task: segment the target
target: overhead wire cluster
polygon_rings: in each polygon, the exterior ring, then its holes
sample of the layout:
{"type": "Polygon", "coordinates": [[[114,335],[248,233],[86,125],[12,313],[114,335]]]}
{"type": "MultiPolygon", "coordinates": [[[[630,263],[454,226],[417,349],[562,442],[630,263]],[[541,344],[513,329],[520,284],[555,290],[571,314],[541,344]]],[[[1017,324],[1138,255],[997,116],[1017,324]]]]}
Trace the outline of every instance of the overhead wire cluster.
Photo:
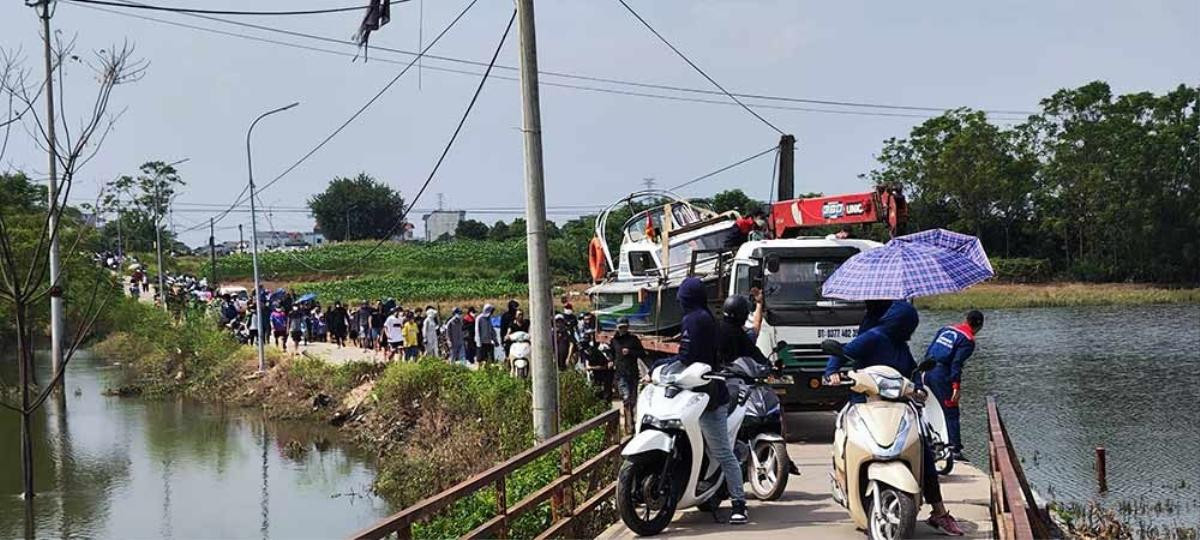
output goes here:
{"type": "MultiPolygon", "coordinates": [[[[827,114],[877,117],[930,118],[952,108],[824,99],[732,92],[718,82],[665,37],[624,0],[617,0],[638,22],[718,90],[596,76],[561,71],[541,70],[539,75],[559,80],[541,80],[540,85],[598,93],[673,101],[739,107],[778,133],[784,132],[755,109],[787,110],[827,114]],[[711,99],[715,96],[723,96],[729,100],[711,99]]],[[[155,5],[133,0],[63,0],[80,7],[177,27],[326,54],[354,57],[354,53],[269,38],[131,13],[125,10],[165,12],[263,32],[348,47],[359,47],[355,41],[324,36],[226,18],[222,16],[299,16],[363,11],[366,5],[307,10],[265,11],[203,9],[155,5]]],[[[518,77],[493,74],[494,70],[518,71],[517,67],[497,63],[499,45],[489,62],[427,53],[479,0],[472,0],[433,40],[416,51],[373,45],[372,49],[393,55],[411,57],[407,62],[386,56],[375,60],[404,66],[402,70],[344,122],[287,168],[256,190],[259,194],[287,176],[337,136],[386,93],[414,64],[421,62],[423,69],[481,77],[475,95],[433,170],[392,230],[399,226],[428,186],[466,119],[485,81],[489,78],[519,81],[518,77]],[[425,64],[425,60],[485,69],[482,73],[472,70],[425,64]]],[[[777,149],[772,147],[675,186],[673,190],[681,189],[759,158],[777,149]]],[[[233,212],[241,212],[248,201],[248,185],[244,187],[232,203],[213,215],[213,222],[220,221],[233,212]]],[[[995,109],[980,109],[994,116],[1026,116],[1034,113],[1030,111],[995,109]]],[[[209,223],[200,223],[185,229],[184,233],[207,227],[209,223]]],[[[405,3],[411,0],[389,0],[390,4],[405,3]]],[[[304,208],[279,211],[308,212],[304,208]]],[[[489,211],[500,213],[507,211],[497,208],[489,211]]],[[[519,213],[520,208],[514,207],[512,213],[519,213]]],[[[1011,121],[1016,118],[1000,118],[1011,121]]]]}

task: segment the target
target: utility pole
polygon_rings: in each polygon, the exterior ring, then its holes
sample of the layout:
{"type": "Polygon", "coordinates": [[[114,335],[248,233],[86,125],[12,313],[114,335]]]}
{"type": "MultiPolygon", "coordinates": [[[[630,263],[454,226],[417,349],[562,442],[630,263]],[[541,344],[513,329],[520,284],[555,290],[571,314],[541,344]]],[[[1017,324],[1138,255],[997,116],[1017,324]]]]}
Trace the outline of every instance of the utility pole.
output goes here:
{"type": "Polygon", "coordinates": [[[165,269],[163,265],[161,237],[161,191],[160,187],[161,181],[158,174],[156,175],[155,182],[155,235],[156,259],[158,279],[158,294],[159,300],[164,311],[168,311],[165,288],[165,269]]]}
{"type": "Polygon", "coordinates": [[[238,233],[239,237],[238,248],[239,252],[243,252],[245,248],[245,244],[243,234],[243,225],[238,223],[238,233]]]}
{"type": "Polygon", "coordinates": [[[789,200],[794,198],[794,153],[795,137],[792,135],[783,135],[780,140],[779,149],[779,179],[778,190],[776,200],[781,201],[789,200]]]}
{"type": "Polygon", "coordinates": [[[545,224],[546,219],[535,25],[533,0],[516,0],[520,42],[520,66],[522,98],[527,234],[527,258],[529,273],[530,317],[533,351],[532,374],[533,422],[537,440],[545,440],[558,433],[558,374],[551,341],[552,303],[545,224]]]}
{"type": "Polygon", "coordinates": [[[215,238],[214,219],[210,217],[210,235],[209,239],[210,257],[210,286],[214,288],[217,286],[217,280],[215,250],[215,238]]]}
{"type": "Polygon", "coordinates": [[[57,153],[54,82],[50,24],[52,0],[44,0],[41,4],[42,11],[40,17],[42,21],[45,73],[45,93],[47,112],[46,133],[48,141],[48,198],[50,242],[49,249],[49,268],[51,283],[50,299],[51,305],[51,357],[53,373],[57,373],[61,369],[63,357],[62,345],[64,330],[64,317],[63,302],[60,279],[61,273],[58,233],[58,216],[57,153]]]}
{"type": "Polygon", "coordinates": [[[256,196],[253,175],[251,144],[251,135],[254,128],[259,121],[269,115],[287,110],[299,105],[297,101],[289,105],[268,111],[258,116],[251,124],[247,131],[246,139],[250,208],[251,212],[252,240],[253,292],[256,307],[255,314],[258,331],[257,347],[258,359],[258,372],[264,372],[266,368],[265,355],[265,343],[268,337],[268,328],[263,323],[263,298],[260,294],[261,287],[258,260],[258,237],[257,233],[255,200],[256,196]]]}
{"type": "Polygon", "coordinates": [[[646,190],[653,190],[656,183],[656,179],[652,177],[646,177],[648,178],[643,178],[642,182],[646,190]]]}

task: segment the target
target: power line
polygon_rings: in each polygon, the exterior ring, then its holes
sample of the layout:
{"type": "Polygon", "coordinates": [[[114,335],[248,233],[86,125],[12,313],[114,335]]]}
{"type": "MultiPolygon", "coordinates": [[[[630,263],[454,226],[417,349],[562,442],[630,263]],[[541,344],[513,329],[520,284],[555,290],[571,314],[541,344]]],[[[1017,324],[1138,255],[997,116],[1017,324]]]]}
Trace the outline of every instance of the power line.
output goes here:
{"type": "MultiPolygon", "coordinates": [[[[352,58],[356,55],[351,53],[248,35],[184,23],[125,13],[89,6],[79,6],[88,9],[210,33],[316,52],[352,58]]],[[[716,100],[693,97],[674,96],[541,80],[539,84],[543,86],[565,88],[597,93],[682,102],[736,107],[739,104],[724,100],[716,100]]],[[[928,119],[936,116],[930,114],[921,114],[852,110],[843,110],[754,103],[752,107],[779,110],[839,115],[928,119]]],[[[426,65],[423,69],[478,77],[481,73],[460,69],[426,65]]],[[[697,92],[721,96],[720,92],[629,82],[634,86],[667,88],[685,92],[697,92]]],[[[373,50],[392,52],[399,54],[417,54],[379,46],[372,46],[373,50]]],[[[491,78],[519,82],[519,78],[493,74],[491,78]]],[[[402,65],[407,63],[384,57],[375,61],[402,65]]],[[[771,99],[801,102],[799,98],[783,98],[766,96],[771,99]]],[[[475,61],[459,60],[460,63],[475,64],[475,61]]],[[[426,54],[424,58],[446,59],[426,54]]],[[[573,78],[592,79],[597,78],[580,76],[573,78]]]]}
{"type": "Polygon", "coordinates": [[[654,35],[697,72],[731,99],[756,118],[783,136],[784,132],[762,116],[742,102],[738,97],[734,96],[671,43],[655,29],[643,18],[624,0],[618,0],[618,2],[649,30],[654,35]]]}
{"type": "MultiPolygon", "coordinates": [[[[133,4],[113,1],[97,0],[69,0],[74,2],[117,7],[177,13],[246,16],[282,16],[326,14],[359,11],[367,9],[366,5],[308,10],[275,11],[210,10],[206,9],[171,7],[146,4],[133,4]]],[[[388,0],[389,5],[406,2],[410,0],[388,0]]]]}
{"type": "MultiPolygon", "coordinates": [[[[454,130],[426,179],[409,204],[392,224],[388,231],[380,240],[358,259],[331,270],[317,269],[293,256],[299,263],[309,269],[322,273],[333,273],[354,265],[370,257],[402,227],[408,215],[434,179],[437,173],[456,141],[479,98],[492,70],[490,64],[483,74],[466,108],[462,114],[454,130]]],[[[517,14],[515,8],[506,26],[501,38],[497,44],[491,59],[492,65],[496,61],[511,30],[517,14]]]]}
{"type": "MultiPolygon", "coordinates": [[[[403,75],[407,73],[416,62],[424,53],[434,46],[454,27],[479,0],[471,0],[445,28],[435,36],[431,42],[396,75],[344,122],[315,146],[277,176],[257,189],[261,192],[276,183],[303,163],[339,134],[389,90],[403,75]]],[[[241,200],[242,194],[235,200],[234,205],[238,204],[241,200]]],[[[244,195],[247,190],[242,190],[244,195]]]]}
{"type": "Polygon", "coordinates": [[[779,146],[773,145],[767,149],[728,165],[722,167],[713,171],[700,176],[671,188],[670,191],[676,191],[716,175],[744,164],[776,150],[779,146]]]}
{"type": "MultiPolygon", "coordinates": [[[[819,99],[751,93],[731,92],[734,97],[757,100],[868,109],[921,111],[933,113],[941,113],[958,107],[943,107],[885,104],[859,101],[819,99]]],[[[725,96],[725,92],[698,88],[602,77],[559,71],[539,70],[539,75],[592,82],[657,90],[706,95],[725,96]]],[[[350,53],[346,53],[209,28],[84,5],[83,7],[121,16],[129,17],[207,32],[307,50],[350,57],[355,57],[350,53]]],[[[215,17],[184,13],[190,16],[241,27],[357,48],[356,42],[215,17]]],[[[688,101],[683,98],[541,81],[542,85],[553,86],[642,97],[688,101]]],[[[929,115],[870,114],[859,111],[844,111],[823,109],[790,108],[755,104],[759,108],[772,108],[822,113],[929,118],[929,115]]],[[[474,60],[440,55],[424,54],[422,58],[482,67],[487,63],[474,60]]],[[[1001,109],[976,109],[989,114],[1027,116],[1037,113],[1032,111],[1001,109]]],[[[409,56],[417,56],[419,52],[377,45],[373,45],[371,49],[409,56]]],[[[480,73],[425,65],[425,69],[478,76],[480,73]]],[[[738,105],[724,101],[699,100],[695,102],[728,105],[738,105]]],[[[494,68],[516,72],[517,67],[498,64],[494,68]]],[[[493,75],[492,77],[515,81],[520,79],[493,75]]],[[[399,63],[393,60],[383,60],[392,63],[399,63]]]]}

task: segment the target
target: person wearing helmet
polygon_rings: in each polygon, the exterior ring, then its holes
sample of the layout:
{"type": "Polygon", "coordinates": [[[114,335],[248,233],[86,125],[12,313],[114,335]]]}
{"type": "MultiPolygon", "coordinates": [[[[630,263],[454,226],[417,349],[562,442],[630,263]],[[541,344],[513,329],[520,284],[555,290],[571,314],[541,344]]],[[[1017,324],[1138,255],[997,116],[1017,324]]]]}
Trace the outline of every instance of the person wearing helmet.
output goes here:
{"type": "Polygon", "coordinates": [[[751,312],[751,304],[748,298],[742,295],[731,295],[724,302],[722,308],[722,316],[717,328],[717,337],[716,358],[720,365],[729,364],[742,357],[750,357],[760,364],[769,365],[769,361],[754,343],[746,330],[746,324],[751,312]]]}

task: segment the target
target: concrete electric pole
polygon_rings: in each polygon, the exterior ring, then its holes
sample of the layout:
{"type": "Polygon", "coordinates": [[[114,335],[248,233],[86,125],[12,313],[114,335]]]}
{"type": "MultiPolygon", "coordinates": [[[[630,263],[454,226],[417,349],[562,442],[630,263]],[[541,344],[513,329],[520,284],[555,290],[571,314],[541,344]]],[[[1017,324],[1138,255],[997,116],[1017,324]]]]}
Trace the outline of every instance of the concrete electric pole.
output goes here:
{"type": "Polygon", "coordinates": [[[51,304],[51,357],[53,373],[57,373],[62,365],[63,355],[62,346],[64,330],[64,314],[60,280],[61,276],[61,267],[58,234],[58,214],[61,210],[58,205],[56,120],[54,80],[52,55],[50,19],[53,12],[50,0],[44,0],[40,17],[42,21],[45,71],[45,93],[47,112],[46,128],[48,159],[48,184],[49,214],[48,229],[50,233],[49,258],[49,268],[51,284],[50,300],[51,304]]]}
{"type": "Polygon", "coordinates": [[[531,333],[533,349],[532,377],[533,421],[536,437],[544,441],[558,432],[558,374],[552,346],[552,299],[548,260],[545,202],[535,24],[533,0],[516,0],[520,42],[520,66],[522,99],[526,206],[528,275],[531,333]]]}

